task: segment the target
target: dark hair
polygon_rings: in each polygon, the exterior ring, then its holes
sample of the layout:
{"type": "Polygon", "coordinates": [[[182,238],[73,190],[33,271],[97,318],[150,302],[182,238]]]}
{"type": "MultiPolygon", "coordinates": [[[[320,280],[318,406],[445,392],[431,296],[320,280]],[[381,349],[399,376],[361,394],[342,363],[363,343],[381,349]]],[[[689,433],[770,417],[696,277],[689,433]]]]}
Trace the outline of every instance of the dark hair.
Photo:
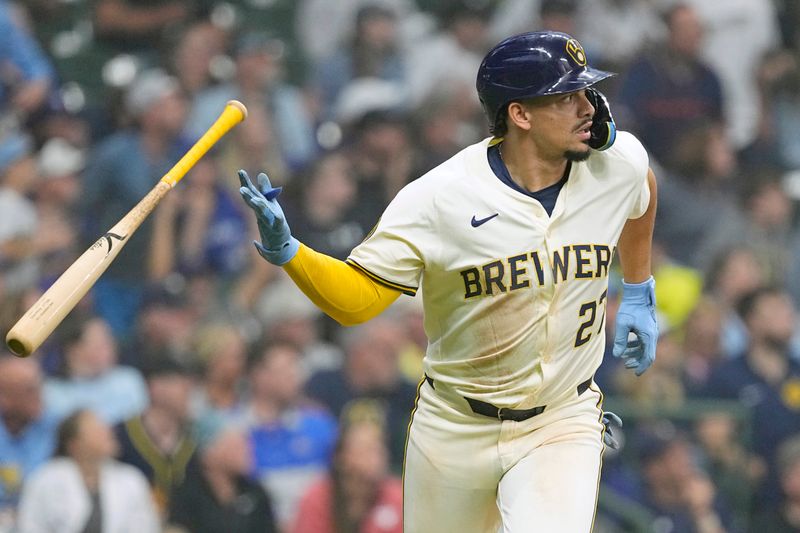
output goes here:
{"type": "Polygon", "coordinates": [[[508,132],[507,116],[508,104],[501,107],[495,120],[493,124],[490,128],[490,133],[495,137],[504,137],[508,132]]]}
{"type": "Polygon", "coordinates": [[[497,117],[495,119],[494,123],[490,129],[490,133],[495,137],[504,137],[508,132],[508,108],[513,103],[517,103],[524,106],[530,105],[537,97],[532,97],[528,98],[519,98],[507,103],[500,107],[497,117]]]}
{"type": "Polygon", "coordinates": [[[64,419],[59,425],[57,429],[57,434],[56,447],[54,455],[58,457],[69,457],[68,450],[69,446],[77,437],[79,433],[81,424],[81,418],[90,412],[84,408],[73,413],[64,419]]]}
{"type": "Polygon", "coordinates": [[[772,285],[759,287],[747,293],[739,299],[736,305],[737,312],[743,321],[746,323],[753,312],[757,304],[763,297],[773,295],[780,295],[784,293],[779,287],[772,285]]]}
{"type": "MultiPolygon", "coordinates": [[[[333,507],[334,529],[335,533],[346,533],[358,530],[358,524],[354,524],[347,511],[347,501],[341,471],[338,462],[348,437],[354,428],[366,425],[371,425],[381,430],[384,440],[387,436],[384,424],[380,421],[368,418],[348,419],[343,417],[340,421],[340,429],[333,453],[333,458],[330,469],[333,488],[333,507]]],[[[377,498],[377,494],[372,497],[377,498]]]]}
{"type": "Polygon", "coordinates": [[[742,245],[736,245],[723,249],[711,258],[712,260],[704,276],[704,284],[707,288],[716,289],[724,271],[728,268],[729,263],[734,256],[741,253],[749,254],[755,257],[755,252],[749,247],[742,245]]]}

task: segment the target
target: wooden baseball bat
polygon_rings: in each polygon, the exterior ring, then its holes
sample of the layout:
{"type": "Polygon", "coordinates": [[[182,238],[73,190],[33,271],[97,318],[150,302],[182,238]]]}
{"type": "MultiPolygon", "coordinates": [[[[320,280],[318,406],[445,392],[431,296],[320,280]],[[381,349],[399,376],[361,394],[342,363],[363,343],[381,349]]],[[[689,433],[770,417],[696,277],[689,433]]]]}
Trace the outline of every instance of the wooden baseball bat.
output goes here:
{"type": "Polygon", "coordinates": [[[224,110],[214,123],[196,142],[180,160],[165,174],[148,194],[114,226],[83,253],[53,284],[10,330],[6,337],[7,345],[14,354],[24,358],[37,349],[88,291],[116,257],[131,236],[168,191],[172,189],[210,148],[233,127],[246,118],[247,111],[243,103],[233,100],[228,102],[224,110]]]}

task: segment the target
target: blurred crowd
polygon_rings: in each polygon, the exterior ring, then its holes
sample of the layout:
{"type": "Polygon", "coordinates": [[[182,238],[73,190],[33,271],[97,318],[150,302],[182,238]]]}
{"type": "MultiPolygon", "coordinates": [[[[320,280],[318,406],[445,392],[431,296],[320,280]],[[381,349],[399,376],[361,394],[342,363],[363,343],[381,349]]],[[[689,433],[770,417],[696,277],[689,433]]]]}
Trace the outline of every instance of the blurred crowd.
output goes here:
{"type": "MultiPolygon", "coordinates": [[[[397,190],[489,132],[473,87],[478,66],[487,49],[507,35],[538,29],[564,30],[583,42],[592,65],[620,73],[602,86],[620,128],[634,132],[647,147],[660,187],[654,258],[661,331],[656,365],[637,379],[608,356],[595,378],[606,393],[606,404],[624,417],[622,452],[606,452],[596,532],[800,532],[800,212],[800,7],[790,0],[205,0],[0,0],[0,331],[5,332],[71,262],[135,205],[235,97],[247,106],[250,116],[211,151],[157,207],[89,294],[34,356],[26,360],[0,353],[0,532],[190,532],[373,533],[401,531],[404,440],[426,345],[419,300],[403,297],[378,320],[344,329],[315,309],[279,270],[260,259],[251,244],[258,232],[237,191],[236,170],[264,171],[285,190],[280,199],[295,237],[317,250],[342,259],[365,237],[397,190]]],[[[621,279],[612,276],[605,327],[612,328],[621,279]]]]}

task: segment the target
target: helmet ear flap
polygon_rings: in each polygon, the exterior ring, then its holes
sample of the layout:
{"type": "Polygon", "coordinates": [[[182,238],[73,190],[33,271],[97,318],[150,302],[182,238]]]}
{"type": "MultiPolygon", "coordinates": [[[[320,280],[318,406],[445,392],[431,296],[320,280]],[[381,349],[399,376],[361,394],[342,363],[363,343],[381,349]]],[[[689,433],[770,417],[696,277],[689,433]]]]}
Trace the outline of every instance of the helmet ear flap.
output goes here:
{"type": "Polygon", "coordinates": [[[606,97],[598,90],[594,87],[588,87],[585,92],[587,98],[595,110],[593,121],[590,131],[590,135],[589,144],[591,148],[600,151],[606,150],[612,146],[616,138],[616,126],[606,97]]]}

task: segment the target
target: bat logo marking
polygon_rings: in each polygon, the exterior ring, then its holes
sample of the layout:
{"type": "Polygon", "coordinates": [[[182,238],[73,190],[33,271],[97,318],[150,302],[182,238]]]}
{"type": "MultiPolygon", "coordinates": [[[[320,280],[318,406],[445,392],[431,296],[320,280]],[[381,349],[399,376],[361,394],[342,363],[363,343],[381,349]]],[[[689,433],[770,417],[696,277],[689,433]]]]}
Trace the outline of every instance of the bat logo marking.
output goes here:
{"type": "Polygon", "coordinates": [[[121,236],[114,233],[108,232],[101,239],[105,238],[108,244],[108,249],[106,255],[110,254],[113,246],[112,238],[121,241],[125,240],[127,236],[121,236]]]}

